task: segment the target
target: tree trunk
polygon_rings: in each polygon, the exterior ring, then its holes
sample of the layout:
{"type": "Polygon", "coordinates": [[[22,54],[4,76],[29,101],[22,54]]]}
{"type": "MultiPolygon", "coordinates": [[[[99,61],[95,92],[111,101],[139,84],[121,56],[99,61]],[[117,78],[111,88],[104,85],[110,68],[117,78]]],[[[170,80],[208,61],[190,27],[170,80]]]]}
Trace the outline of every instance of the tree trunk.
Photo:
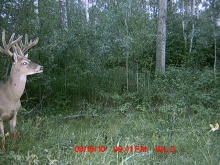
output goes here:
{"type": "Polygon", "coordinates": [[[194,37],[195,29],[194,20],[195,22],[195,0],[192,0],[191,3],[191,11],[192,23],[192,27],[190,40],[190,44],[189,53],[193,52],[192,51],[194,37]]]}
{"type": "Polygon", "coordinates": [[[61,21],[62,35],[64,39],[66,32],[67,34],[68,28],[68,24],[67,15],[66,0],[61,0],[59,1],[60,3],[60,11],[61,21]]]}
{"type": "Polygon", "coordinates": [[[38,0],[34,0],[34,11],[36,19],[36,29],[39,30],[40,29],[40,25],[39,14],[39,5],[38,0]]]}
{"type": "Polygon", "coordinates": [[[88,0],[82,0],[84,4],[86,17],[87,22],[89,22],[89,4],[88,0]]]}
{"type": "Polygon", "coordinates": [[[166,73],[165,72],[165,67],[166,43],[166,22],[167,4],[167,0],[159,0],[158,15],[157,33],[157,37],[156,60],[156,72],[166,73]]]}
{"type": "MultiPolygon", "coordinates": [[[[61,22],[62,38],[64,42],[66,34],[68,31],[68,26],[67,11],[67,7],[66,0],[59,0],[60,6],[60,14],[61,22]]],[[[67,60],[66,53],[64,53],[64,60],[65,64],[64,75],[64,89],[65,99],[67,95],[67,66],[66,68],[67,60]]]]}
{"type": "Polygon", "coordinates": [[[151,13],[152,15],[151,11],[150,0],[146,0],[146,6],[147,12],[149,15],[149,20],[152,16],[151,13]]]}
{"type": "Polygon", "coordinates": [[[217,32],[219,27],[220,27],[220,18],[219,20],[220,13],[219,11],[220,7],[220,3],[217,1],[213,0],[211,4],[212,10],[213,11],[212,14],[212,18],[214,25],[213,34],[214,32],[214,58],[215,56],[214,60],[213,69],[214,78],[216,81],[217,67],[218,59],[217,57],[219,53],[218,42],[219,44],[219,36],[217,32]]]}
{"type": "Polygon", "coordinates": [[[184,43],[184,47],[186,51],[187,45],[187,39],[186,28],[185,15],[185,3],[183,0],[182,5],[182,13],[183,17],[182,24],[183,33],[184,43]]]}

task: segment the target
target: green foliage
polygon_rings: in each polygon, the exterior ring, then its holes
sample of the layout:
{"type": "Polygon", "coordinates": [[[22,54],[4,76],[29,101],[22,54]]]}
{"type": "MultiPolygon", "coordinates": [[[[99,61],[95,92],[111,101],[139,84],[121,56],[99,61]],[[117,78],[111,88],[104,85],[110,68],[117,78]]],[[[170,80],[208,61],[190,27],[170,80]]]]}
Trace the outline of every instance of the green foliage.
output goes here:
{"type": "MultiPolygon", "coordinates": [[[[155,78],[152,83],[151,89],[152,93],[150,94],[152,103],[152,106],[159,106],[163,105],[167,106],[174,106],[178,113],[197,113],[204,114],[217,112],[212,110],[214,110],[218,101],[218,97],[215,90],[219,88],[218,87],[214,80],[212,71],[207,68],[202,71],[184,68],[179,69],[171,67],[167,69],[166,75],[160,75],[155,78]],[[210,110],[211,106],[214,109],[210,110]],[[196,105],[199,107],[195,108],[195,106],[196,105]]],[[[173,108],[167,108],[172,111],[173,108]]]]}

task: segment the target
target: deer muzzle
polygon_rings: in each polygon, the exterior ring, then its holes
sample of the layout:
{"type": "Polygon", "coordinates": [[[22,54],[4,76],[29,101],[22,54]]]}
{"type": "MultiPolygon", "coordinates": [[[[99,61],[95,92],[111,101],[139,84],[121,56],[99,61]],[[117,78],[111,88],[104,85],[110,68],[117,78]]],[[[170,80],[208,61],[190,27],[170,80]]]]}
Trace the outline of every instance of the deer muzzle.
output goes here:
{"type": "Polygon", "coordinates": [[[38,73],[42,73],[43,71],[43,66],[40,66],[37,72],[38,73]]]}

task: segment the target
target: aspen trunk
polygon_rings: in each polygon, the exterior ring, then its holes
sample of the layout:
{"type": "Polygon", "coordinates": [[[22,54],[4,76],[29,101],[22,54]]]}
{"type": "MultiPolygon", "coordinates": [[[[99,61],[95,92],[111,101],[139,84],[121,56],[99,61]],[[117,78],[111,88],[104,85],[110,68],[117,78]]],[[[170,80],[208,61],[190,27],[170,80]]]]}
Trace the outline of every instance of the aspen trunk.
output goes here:
{"type": "Polygon", "coordinates": [[[157,72],[165,73],[165,67],[166,43],[166,20],[167,4],[167,0],[159,0],[158,18],[157,36],[157,40],[156,57],[156,72],[159,71],[157,72]]]}

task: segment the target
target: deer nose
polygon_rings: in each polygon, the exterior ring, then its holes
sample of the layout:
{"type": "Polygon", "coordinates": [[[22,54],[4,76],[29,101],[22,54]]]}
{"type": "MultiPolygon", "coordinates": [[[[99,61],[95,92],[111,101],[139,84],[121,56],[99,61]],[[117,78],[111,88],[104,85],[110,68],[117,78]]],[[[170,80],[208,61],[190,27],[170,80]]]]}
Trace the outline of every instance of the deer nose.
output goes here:
{"type": "Polygon", "coordinates": [[[43,70],[43,66],[42,67],[41,65],[40,70],[43,70]]]}

